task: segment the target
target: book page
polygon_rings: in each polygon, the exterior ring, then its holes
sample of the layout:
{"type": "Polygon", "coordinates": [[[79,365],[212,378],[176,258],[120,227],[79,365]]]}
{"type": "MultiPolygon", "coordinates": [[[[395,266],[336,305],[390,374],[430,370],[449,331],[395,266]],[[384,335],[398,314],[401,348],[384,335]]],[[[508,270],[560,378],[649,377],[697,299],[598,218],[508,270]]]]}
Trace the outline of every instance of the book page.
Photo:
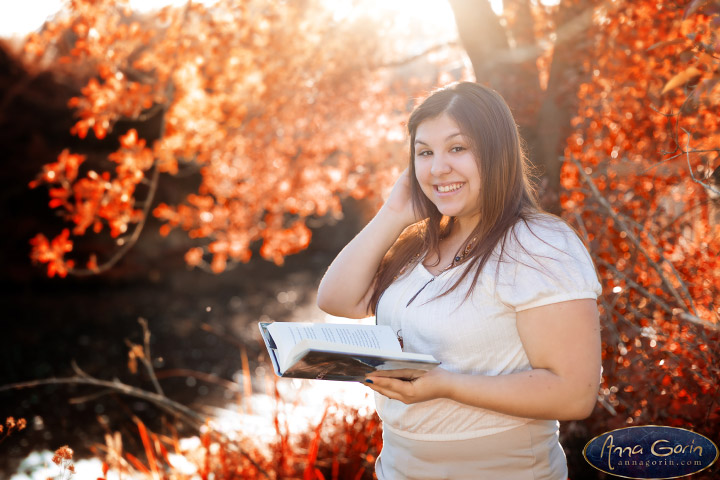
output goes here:
{"type": "Polygon", "coordinates": [[[285,360],[295,345],[306,339],[309,344],[316,342],[320,345],[325,346],[329,343],[333,344],[360,347],[397,353],[402,351],[396,336],[390,327],[386,326],[368,325],[334,324],[283,322],[270,323],[267,328],[278,348],[278,353],[284,368],[285,360]]]}
{"type": "MultiPolygon", "coordinates": [[[[291,365],[280,375],[295,378],[350,381],[364,381],[364,377],[369,373],[380,370],[401,370],[396,374],[401,375],[407,374],[407,370],[422,370],[426,371],[436,367],[440,363],[431,356],[427,355],[408,353],[385,354],[372,350],[372,354],[345,352],[340,352],[329,350],[307,350],[294,361],[290,359],[291,365]]],[[[346,346],[342,348],[363,350],[363,347],[346,346]]],[[[304,340],[295,347],[296,349],[302,346],[304,340]]]]}

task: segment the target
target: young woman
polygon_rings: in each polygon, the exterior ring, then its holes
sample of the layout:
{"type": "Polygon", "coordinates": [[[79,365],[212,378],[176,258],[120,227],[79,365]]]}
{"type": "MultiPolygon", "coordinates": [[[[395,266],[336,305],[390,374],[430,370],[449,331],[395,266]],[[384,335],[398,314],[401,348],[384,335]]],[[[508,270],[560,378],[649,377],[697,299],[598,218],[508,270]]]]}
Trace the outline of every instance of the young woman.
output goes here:
{"type": "Polygon", "coordinates": [[[319,308],[334,315],[359,319],[375,313],[378,324],[389,324],[401,337],[405,351],[433,354],[443,364],[427,373],[411,370],[374,373],[365,381],[376,393],[376,406],[383,423],[383,450],[375,465],[378,479],[567,479],[565,455],[558,441],[558,421],[586,418],[595,405],[600,376],[600,336],[596,299],[601,290],[593,264],[581,240],[563,221],[539,210],[527,178],[525,158],[515,121],[504,100],[495,91],[473,83],[458,83],[433,93],[409,116],[410,161],[381,210],[333,261],[319,286],[319,308]]]}

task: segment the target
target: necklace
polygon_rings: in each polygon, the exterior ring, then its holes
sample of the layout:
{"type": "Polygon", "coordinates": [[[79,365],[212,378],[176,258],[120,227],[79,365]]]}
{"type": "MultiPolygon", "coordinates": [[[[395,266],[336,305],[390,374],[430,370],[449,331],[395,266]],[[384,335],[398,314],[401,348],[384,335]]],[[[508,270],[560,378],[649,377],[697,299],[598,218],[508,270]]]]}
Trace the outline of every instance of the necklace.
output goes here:
{"type": "Polygon", "coordinates": [[[451,262],[443,271],[443,272],[458,265],[464,261],[474,246],[476,241],[477,241],[477,237],[473,237],[466,245],[462,252],[458,252],[451,262]]]}
{"type": "MultiPolygon", "coordinates": [[[[478,237],[473,237],[466,245],[462,251],[458,251],[449,265],[433,276],[410,298],[406,305],[406,309],[412,303],[423,290],[441,274],[450,269],[464,262],[475,243],[478,237]]],[[[403,268],[399,274],[403,274],[407,267],[417,262],[420,257],[420,253],[417,253],[409,263],[403,268]]]]}

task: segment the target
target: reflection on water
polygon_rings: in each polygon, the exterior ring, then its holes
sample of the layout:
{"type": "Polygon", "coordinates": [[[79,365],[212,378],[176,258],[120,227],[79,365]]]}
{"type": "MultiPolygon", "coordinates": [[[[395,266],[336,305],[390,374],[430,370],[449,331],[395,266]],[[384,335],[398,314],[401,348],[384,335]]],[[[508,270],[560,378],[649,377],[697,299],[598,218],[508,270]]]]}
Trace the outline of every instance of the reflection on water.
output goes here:
{"type": "MultiPolygon", "coordinates": [[[[45,450],[38,452],[33,452],[23,460],[16,473],[9,480],[45,480],[59,478],[60,468],[52,463],[53,452],[45,450]]],[[[76,474],[71,477],[74,480],[95,480],[103,477],[102,470],[102,461],[95,459],[81,460],[74,462],[76,474]]],[[[115,480],[110,474],[106,480],[115,480]]]]}
{"type": "Polygon", "coordinates": [[[254,394],[251,399],[250,406],[251,413],[246,413],[234,403],[225,408],[214,410],[213,428],[223,432],[231,438],[250,437],[256,440],[259,445],[267,445],[276,440],[276,431],[273,419],[277,418],[280,426],[292,436],[316,427],[326,410],[332,415],[340,410],[335,406],[340,405],[358,410],[361,415],[371,414],[374,410],[374,403],[371,390],[359,383],[350,382],[318,381],[294,379],[278,379],[277,386],[281,401],[268,394],[254,394]]]}
{"type": "MultiPolygon", "coordinates": [[[[327,409],[330,415],[338,412],[337,404],[356,410],[362,415],[370,415],[374,410],[374,402],[371,390],[362,384],[351,382],[287,379],[275,377],[272,369],[260,366],[256,372],[256,377],[265,393],[253,393],[249,405],[230,404],[221,409],[213,409],[213,427],[233,438],[237,436],[249,436],[256,439],[259,445],[268,445],[276,439],[274,420],[276,416],[282,428],[287,428],[287,434],[294,435],[315,428],[327,409]],[[278,389],[279,399],[274,398],[274,388],[278,389]]],[[[315,320],[328,323],[351,323],[374,324],[374,318],[359,320],[353,320],[328,315],[315,320]]],[[[235,376],[237,382],[242,375],[241,370],[235,376]]]]}
{"type": "MultiPolygon", "coordinates": [[[[293,438],[316,427],[326,411],[330,415],[342,415],[346,408],[358,411],[360,415],[371,415],[374,411],[374,402],[371,390],[360,383],[275,378],[269,368],[259,367],[256,372],[257,377],[253,383],[256,391],[250,398],[228,404],[223,408],[213,408],[208,411],[212,428],[225,434],[232,440],[251,439],[260,449],[278,440],[274,421],[276,417],[283,433],[293,438]]],[[[46,480],[50,478],[59,478],[60,469],[50,461],[54,453],[46,450],[32,453],[24,459],[17,471],[9,480],[46,480]]],[[[169,454],[168,458],[176,472],[191,476],[197,473],[197,465],[187,459],[196,456],[201,449],[200,439],[196,436],[179,440],[180,454],[169,454]]],[[[76,473],[71,477],[75,480],[95,480],[102,477],[102,463],[100,459],[74,460],[76,473]]],[[[346,323],[351,321],[329,316],[323,321],[335,323],[346,323]]],[[[115,480],[119,478],[110,471],[106,480],[115,480]]],[[[241,382],[242,374],[240,370],[234,380],[241,382]]],[[[359,323],[374,323],[373,318],[363,320],[359,323]]]]}

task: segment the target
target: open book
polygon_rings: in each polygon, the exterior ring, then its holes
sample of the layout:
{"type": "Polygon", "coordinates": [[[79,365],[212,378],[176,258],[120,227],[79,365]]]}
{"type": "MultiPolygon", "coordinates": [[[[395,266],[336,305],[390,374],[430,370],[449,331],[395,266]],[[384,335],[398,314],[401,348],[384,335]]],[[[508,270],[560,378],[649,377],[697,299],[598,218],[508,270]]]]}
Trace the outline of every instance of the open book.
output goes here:
{"type": "Polygon", "coordinates": [[[277,322],[272,323],[260,322],[259,327],[277,375],[283,377],[351,381],[363,381],[366,374],[376,370],[388,370],[409,369],[430,370],[441,363],[430,355],[403,352],[395,334],[389,326],[315,323],[277,322]]]}

